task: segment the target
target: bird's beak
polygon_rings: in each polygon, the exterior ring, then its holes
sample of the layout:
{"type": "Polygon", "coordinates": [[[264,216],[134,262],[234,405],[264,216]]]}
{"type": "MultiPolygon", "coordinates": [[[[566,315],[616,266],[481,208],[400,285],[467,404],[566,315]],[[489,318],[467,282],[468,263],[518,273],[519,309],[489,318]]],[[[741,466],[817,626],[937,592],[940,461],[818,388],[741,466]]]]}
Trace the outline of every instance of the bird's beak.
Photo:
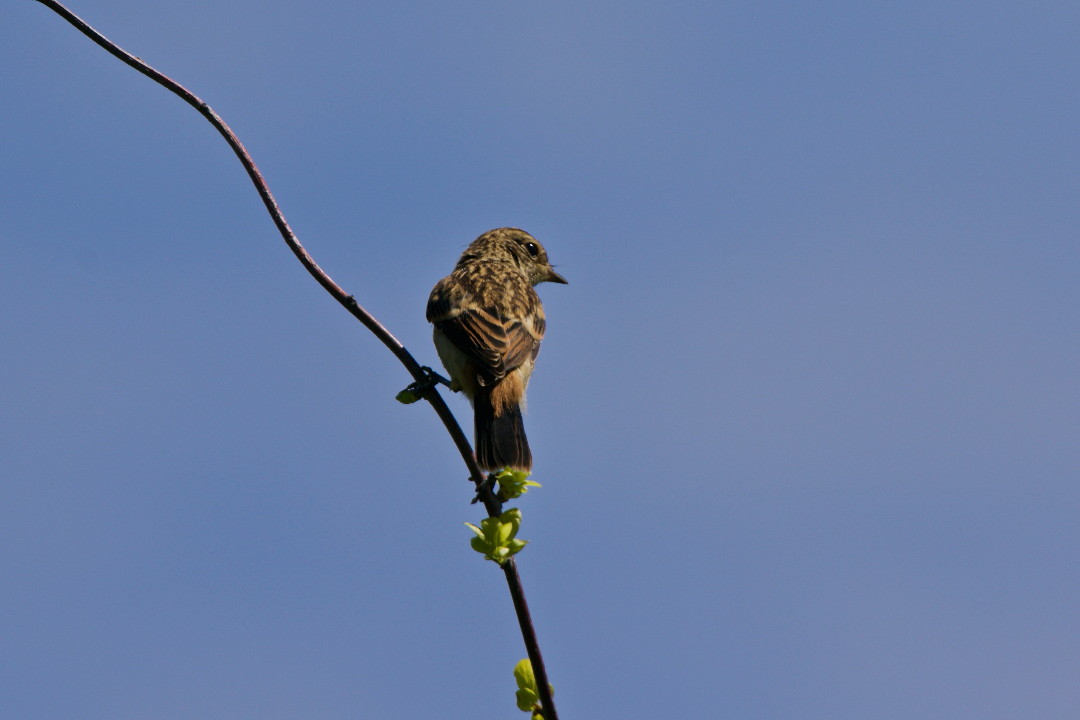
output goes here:
{"type": "Polygon", "coordinates": [[[567,280],[553,269],[549,268],[549,272],[548,277],[545,278],[547,281],[562,284],[568,284],[567,280]]]}

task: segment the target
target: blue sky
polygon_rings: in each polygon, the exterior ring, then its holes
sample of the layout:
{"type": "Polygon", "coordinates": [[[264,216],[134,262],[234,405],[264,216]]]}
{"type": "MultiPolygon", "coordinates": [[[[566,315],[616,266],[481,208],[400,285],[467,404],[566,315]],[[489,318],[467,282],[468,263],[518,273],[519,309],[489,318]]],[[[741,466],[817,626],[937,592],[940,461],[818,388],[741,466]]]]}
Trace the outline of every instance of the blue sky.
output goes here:
{"type": "MultiPolygon", "coordinates": [[[[525,497],[521,569],[563,718],[653,717],[846,719],[1067,717],[1080,703],[1080,283],[1079,9],[1067,3],[483,2],[193,2],[170,5],[130,1],[71,4],[89,23],[206,99],[244,140],[314,258],[426,363],[437,362],[423,314],[427,293],[472,238],[493,226],[520,225],[541,239],[570,286],[541,286],[549,323],[525,418],[543,488],[525,497]]],[[[459,460],[431,410],[392,400],[409,379],[395,360],[308,278],[283,245],[227,146],[193,110],[93,45],[36,2],[9,4],[2,26],[0,261],[0,577],[0,703],[11,718],[144,719],[514,717],[511,667],[523,654],[500,573],[469,550],[466,522],[479,519],[459,460]]],[[[466,401],[448,400],[467,427],[466,401]]]]}

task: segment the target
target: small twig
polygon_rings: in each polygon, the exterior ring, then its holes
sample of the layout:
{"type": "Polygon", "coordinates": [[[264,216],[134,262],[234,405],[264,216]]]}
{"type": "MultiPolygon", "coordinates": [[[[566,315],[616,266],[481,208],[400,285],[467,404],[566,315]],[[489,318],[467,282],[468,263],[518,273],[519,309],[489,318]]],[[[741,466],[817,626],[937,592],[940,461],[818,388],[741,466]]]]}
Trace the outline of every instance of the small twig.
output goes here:
{"type": "Polygon", "coordinates": [[[552,698],[551,689],[539,645],[514,558],[510,558],[502,566],[512,598],[528,655],[536,681],[537,689],[546,720],[558,720],[558,715],[552,698]]]}
{"type": "MultiPolygon", "coordinates": [[[[228,125],[201,99],[178,83],[113,43],[61,4],[52,0],[37,1],[54,11],[94,42],[126,64],[165,87],[193,107],[211,123],[225,139],[243,165],[286,244],[305,268],[326,291],[376,336],[399,360],[418,384],[429,379],[424,369],[394,336],[350,295],[343,290],[313,259],[299,241],[286,220],[267,184],[246,149],[228,125]]],[[[515,607],[524,642],[537,680],[540,697],[548,720],[557,720],[557,713],[551,697],[547,677],[516,565],[512,559],[502,566],[515,607]]],[[[479,467],[468,439],[436,388],[432,386],[422,393],[439,416],[458,449],[489,515],[496,518],[501,512],[502,506],[479,467]]]]}

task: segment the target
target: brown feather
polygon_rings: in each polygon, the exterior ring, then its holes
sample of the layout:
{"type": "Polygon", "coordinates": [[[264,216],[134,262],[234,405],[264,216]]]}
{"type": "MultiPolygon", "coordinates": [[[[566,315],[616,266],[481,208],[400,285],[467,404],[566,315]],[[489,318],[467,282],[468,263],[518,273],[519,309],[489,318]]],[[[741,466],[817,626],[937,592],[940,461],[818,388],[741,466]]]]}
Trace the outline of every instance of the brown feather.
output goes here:
{"type": "Polygon", "coordinates": [[[547,326],[542,306],[533,285],[543,281],[567,282],[552,269],[543,248],[526,232],[512,228],[501,228],[481,235],[461,256],[453,272],[441,280],[432,291],[426,309],[427,319],[434,324],[434,340],[440,357],[457,389],[461,389],[474,404],[477,458],[483,469],[494,470],[504,467],[531,470],[532,460],[522,421],[526,388],[547,326]]]}

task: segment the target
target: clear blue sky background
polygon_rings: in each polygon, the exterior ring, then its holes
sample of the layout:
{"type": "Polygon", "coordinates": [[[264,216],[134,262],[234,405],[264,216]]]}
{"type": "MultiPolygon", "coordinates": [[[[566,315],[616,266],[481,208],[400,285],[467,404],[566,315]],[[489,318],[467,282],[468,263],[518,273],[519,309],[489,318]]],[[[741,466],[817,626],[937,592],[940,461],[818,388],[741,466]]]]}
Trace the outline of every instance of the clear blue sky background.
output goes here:
{"type": "MultiPolygon", "coordinates": [[[[108,35],[206,99],[246,142],[308,250],[425,363],[436,362],[423,312],[427,293],[476,234],[498,225],[521,225],[542,239],[570,286],[541,286],[550,328],[531,389],[528,425],[543,489],[526,497],[521,568],[564,718],[996,719],[1072,717],[1080,703],[1080,8],[1069,2],[428,2],[79,2],[71,7],[108,35]]],[[[103,720],[515,718],[511,667],[523,654],[501,573],[469,550],[465,522],[481,517],[452,446],[429,408],[393,402],[408,378],[397,362],[313,282],[284,247],[229,148],[191,108],[96,47],[35,1],[5,2],[0,30],[0,336],[0,707],[5,718],[103,720]]],[[[466,402],[449,400],[467,425],[466,402]]]]}

